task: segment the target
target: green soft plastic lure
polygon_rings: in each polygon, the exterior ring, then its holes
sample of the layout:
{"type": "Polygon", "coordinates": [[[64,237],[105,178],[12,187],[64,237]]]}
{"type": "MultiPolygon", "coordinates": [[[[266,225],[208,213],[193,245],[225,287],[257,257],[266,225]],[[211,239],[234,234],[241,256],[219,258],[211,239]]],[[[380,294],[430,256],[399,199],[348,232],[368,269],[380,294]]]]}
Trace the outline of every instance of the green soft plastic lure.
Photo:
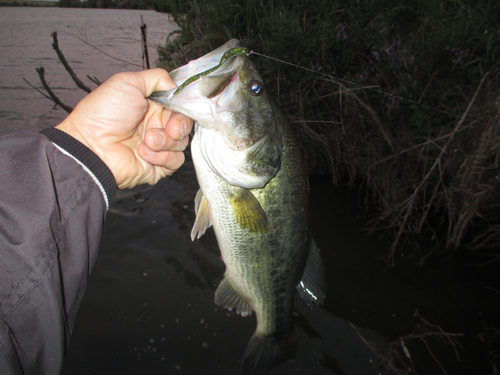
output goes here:
{"type": "Polygon", "coordinates": [[[217,69],[229,59],[235,56],[240,55],[248,55],[246,48],[242,47],[235,47],[225,52],[221,58],[219,64],[207,70],[197,74],[189,78],[180,85],[174,93],[173,95],[175,95],[181,90],[188,85],[197,80],[201,77],[209,74],[217,69]]]}

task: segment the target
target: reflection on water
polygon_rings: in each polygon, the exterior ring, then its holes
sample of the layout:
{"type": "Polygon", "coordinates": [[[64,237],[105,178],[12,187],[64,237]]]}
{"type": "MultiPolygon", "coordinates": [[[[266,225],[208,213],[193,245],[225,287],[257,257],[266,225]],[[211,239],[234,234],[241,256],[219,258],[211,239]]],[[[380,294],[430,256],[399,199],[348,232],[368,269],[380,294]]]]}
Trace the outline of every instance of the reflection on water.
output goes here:
{"type": "MultiPolygon", "coordinates": [[[[36,68],[41,66],[45,67],[45,77],[50,86],[64,103],[73,107],[87,93],[78,89],[58,59],[52,47],[51,32],[58,31],[59,46],[73,70],[86,85],[92,89],[96,87],[86,76],[96,77],[102,82],[117,72],[142,70],[142,52],[140,28],[141,13],[147,26],[149,45],[163,44],[169,33],[175,29],[177,25],[170,21],[168,15],[151,11],[87,9],[41,8],[16,8],[2,7],[0,13],[0,48],[2,52],[0,56],[0,135],[23,127],[37,131],[60,122],[67,114],[60,108],[53,108],[53,103],[30,87],[23,79],[42,89],[36,68]],[[131,65],[107,56],[76,38],[76,36],[112,56],[136,65],[131,65]]],[[[155,66],[157,59],[157,52],[150,46],[149,51],[151,66],[155,66]]]]}

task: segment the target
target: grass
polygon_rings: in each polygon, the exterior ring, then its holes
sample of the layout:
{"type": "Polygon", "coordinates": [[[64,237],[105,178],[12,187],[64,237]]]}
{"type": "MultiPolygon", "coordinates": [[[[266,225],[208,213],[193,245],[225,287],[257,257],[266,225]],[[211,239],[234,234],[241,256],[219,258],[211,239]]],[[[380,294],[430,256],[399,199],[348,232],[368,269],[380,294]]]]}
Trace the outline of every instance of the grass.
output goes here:
{"type": "Polygon", "coordinates": [[[442,352],[444,347],[446,349],[451,349],[455,361],[459,364],[460,360],[458,348],[462,348],[458,339],[464,335],[460,333],[447,333],[438,325],[431,324],[422,317],[417,310],[414,315],[419,320],[413,332],[405,336],[397,338],[390,343],[387,351],[383,352],[379,350],[371,343],[365,340],[353,324],[351,325],[361,339],[376,356],[377,358],[374,364],[374,368],[382,369],[398,375],[414,375],[423,374],[435,365],[443,375],[448,373],[444,366],[438,358],[438,352],[442,352]]]}
{"type": "Polygon", "coordinates": [[[423,238],[430,249],[451,252],[465,247],[493,261],[499,260],[500,218],[498,174],[500,158],[500,33],[497,22],[500,17],[500,5],[497,1],[423,0],[410,3],[402,0],[363,1],[280,1],[214,0],[184,3],[172,0],[164,0],[180,28],[160,50],[161,65],[169,70],[206,53],[233,37],[239,38],[249,49],[323,74],[318,74],[261,57],[252,57],[272,94],[286,112],[300,137],[311,173],[331,173],[338,182],[360,187],[367,192],[366,203],[376,203],[380,213],[372,222],[372,229],[394,232],[394,243],[388,254],[388,261],[392,263],[394,252],[400,243],[413,240],[419,244],[423,238]]]}

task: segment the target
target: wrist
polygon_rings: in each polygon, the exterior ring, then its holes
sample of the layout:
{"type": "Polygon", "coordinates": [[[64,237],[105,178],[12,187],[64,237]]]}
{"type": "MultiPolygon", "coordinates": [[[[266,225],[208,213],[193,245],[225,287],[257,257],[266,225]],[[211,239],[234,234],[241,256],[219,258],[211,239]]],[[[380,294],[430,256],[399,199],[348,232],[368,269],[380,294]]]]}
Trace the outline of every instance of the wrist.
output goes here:
{"type": "Polygon", "coordinates": [[[84,134],[79,130],[78,126],[73,125],[73,124],[69,117],[59,124],[55,126],[55,128],[67,134],[78,141],[96,155],[108,168],[111,172],[115,180],[115,182],[118,186],[118,182],[116,178],[116,175],[106,157],[106,152],[98,147],[98,142],[92,142],[92,140],[89,136],[84,134]]]}
{"type": "Polygon", "coordinates": [[[81,143],[95,153],[95,154],[99,156],[95,149],[87,140],[81,133],[76,126],[72,125],[72,123],[67,118],[62,122],[54,127],[55,128],[59,130],[64,132],[81,143]]]}
{"type": "Polygon", "coordinates": [[[63,153],[72,158],[86,170],[99,187],[108,206],[113,202],[116,196],[116,192],[117,188],[114,176],[112,172],[101,158],[83,143],[76,139],[72,135],[57,128],[49,128],[39,132],[45,136],[63,153]]]}

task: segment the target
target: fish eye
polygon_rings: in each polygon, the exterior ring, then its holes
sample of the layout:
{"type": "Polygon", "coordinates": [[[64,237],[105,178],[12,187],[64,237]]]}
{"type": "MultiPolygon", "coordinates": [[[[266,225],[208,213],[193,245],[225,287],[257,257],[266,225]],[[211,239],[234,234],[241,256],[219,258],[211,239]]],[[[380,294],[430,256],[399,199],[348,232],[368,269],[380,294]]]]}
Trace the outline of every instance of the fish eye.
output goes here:
{"type": "Polygon", "coordinates": [[[260,96],[263,94],[264,90],[264,88],[261,82],[254,80],[250,82],[248,86],[249,92],[254,96],[260,96]]]}

